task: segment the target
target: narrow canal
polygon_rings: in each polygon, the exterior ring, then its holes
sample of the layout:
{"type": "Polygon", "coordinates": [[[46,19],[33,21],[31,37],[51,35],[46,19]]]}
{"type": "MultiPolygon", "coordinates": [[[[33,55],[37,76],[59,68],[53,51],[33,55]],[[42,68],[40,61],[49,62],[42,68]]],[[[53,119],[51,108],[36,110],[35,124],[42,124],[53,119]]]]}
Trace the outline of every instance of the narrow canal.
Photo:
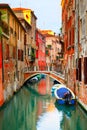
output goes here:
{"type": "Polygon", "coordinates": [[[84,112],[80,107],[79,105],[73,106],[56,105],[54,98],[50,96],[50,90],[52,86],[53,82],[53,79],[48,76],[47,75],[45,79],[41,79],[38,83],[27,86],[29,87],[23,86],[22,88],[19,92],[14,95],[14,96],[10,101],[4,108],[0,110],[0,130],[87,130],[87,116],[84,112]]]}

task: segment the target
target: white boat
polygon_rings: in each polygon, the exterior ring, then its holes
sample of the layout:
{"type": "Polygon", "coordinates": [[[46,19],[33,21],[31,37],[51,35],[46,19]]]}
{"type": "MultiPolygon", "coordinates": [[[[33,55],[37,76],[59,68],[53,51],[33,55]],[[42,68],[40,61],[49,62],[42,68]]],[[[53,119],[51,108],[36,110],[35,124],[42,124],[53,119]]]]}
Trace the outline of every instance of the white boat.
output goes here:
{"type": "Polygon", "coordinates": [[[55,90],[60,87],[67,87],[65,85],[61,84],[54,84],[51,89],[52,96],[54,97],[55,96],[54,93],[55,90]]]}
{"type": "Polygon", "coordinates": [[[74,93],[73,93],[69,88],[61,86],[57,88],[56,88],[54,92],[54,94],[56,98],[57,103],[60,104],[73,104],[71,105],[75,104],[75,100],[76,101],[74,93]]]}

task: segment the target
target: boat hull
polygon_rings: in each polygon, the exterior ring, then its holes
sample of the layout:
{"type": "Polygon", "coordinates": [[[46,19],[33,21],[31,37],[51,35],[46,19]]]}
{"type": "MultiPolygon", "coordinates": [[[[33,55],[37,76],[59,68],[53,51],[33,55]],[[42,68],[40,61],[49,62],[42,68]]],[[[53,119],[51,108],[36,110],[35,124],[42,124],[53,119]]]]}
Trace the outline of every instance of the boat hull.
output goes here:
{"type": "Polygon", "coordinates": [[[70,99],[72,100],[67,101],[64,99],[57,99],[56,102],[61,105],[63,104],[74,105],[76,101],[75,99],[70,99]]]}

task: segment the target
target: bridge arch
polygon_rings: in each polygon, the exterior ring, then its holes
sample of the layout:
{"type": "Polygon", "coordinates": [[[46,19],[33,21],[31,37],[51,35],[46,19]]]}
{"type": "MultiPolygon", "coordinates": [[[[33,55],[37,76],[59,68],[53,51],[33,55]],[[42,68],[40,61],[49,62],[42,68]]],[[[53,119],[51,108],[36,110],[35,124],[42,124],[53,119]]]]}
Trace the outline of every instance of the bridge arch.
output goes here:
{"type": "Polygon", "coordinates": [[[24,73],[24,82],[25,84],[27,80],[39,74],[49,75],[50,77],[58,81],[62,84],[65,84],[65,79],[62,77],[58,75],[56,75],[56,74],[49,71],[50,72],[46,71],[37,71],[39,72],[34,71],[30,72],[32,71],[24,73]]]}

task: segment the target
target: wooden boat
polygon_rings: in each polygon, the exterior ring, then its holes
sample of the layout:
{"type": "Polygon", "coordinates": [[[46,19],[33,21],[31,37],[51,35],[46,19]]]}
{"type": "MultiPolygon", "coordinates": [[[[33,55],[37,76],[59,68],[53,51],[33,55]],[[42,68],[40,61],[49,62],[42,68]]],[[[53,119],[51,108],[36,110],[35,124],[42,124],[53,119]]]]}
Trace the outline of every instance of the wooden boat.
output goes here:
{"type": "Polygon", "coordinates": [[[56,88],[54,92],[54,94],[56,98],[56,102],[59,104],[68,104],[71,105],[69,104],[74,105],[76,100],[75,97],[74,93],[68,88],[66,87],[61,86],[57,88],[56,88]]]}

